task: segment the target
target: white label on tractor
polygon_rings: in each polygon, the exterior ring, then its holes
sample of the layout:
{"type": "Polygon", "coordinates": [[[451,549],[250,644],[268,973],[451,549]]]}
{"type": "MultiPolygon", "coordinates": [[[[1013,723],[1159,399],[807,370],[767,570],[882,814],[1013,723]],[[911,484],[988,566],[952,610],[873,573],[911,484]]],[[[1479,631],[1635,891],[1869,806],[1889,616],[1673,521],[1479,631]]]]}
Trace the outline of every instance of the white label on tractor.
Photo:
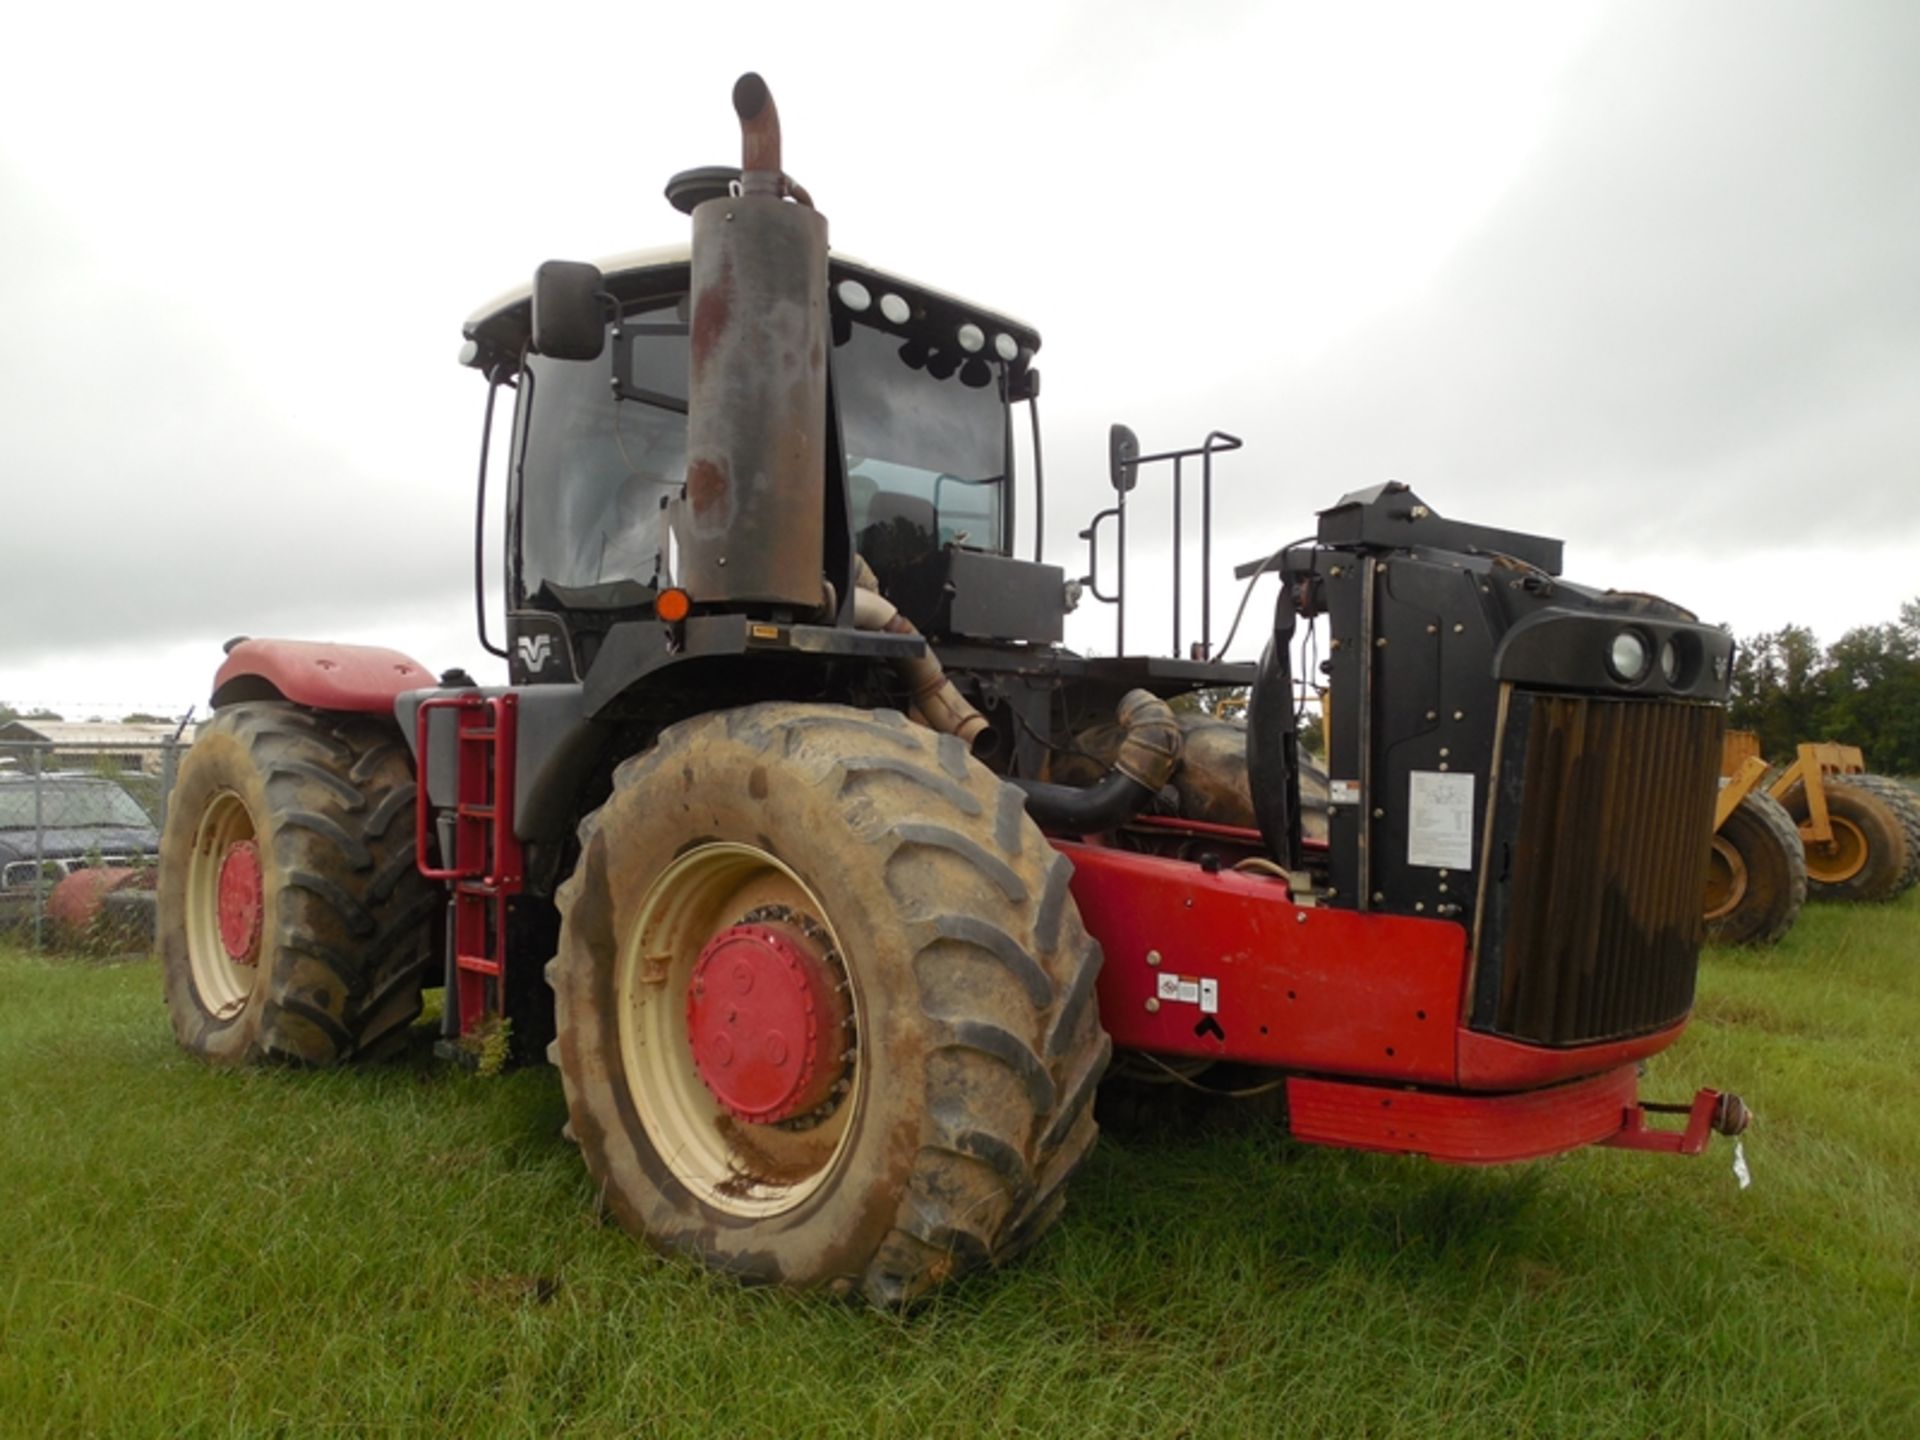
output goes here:
{"type": "Polygon", "coordinates": [[[1331,779],[1329,783],[1329,804],[1337,806],[1342,805],[1356,805],[1360,803],[1360,788],[1357,781],[1348,779],[1331,779]]]}
{"type": "Polygon", "coordinates": [[[1470,872],[1473,864],[1473,826],[1474,774],[1415,771],[1411,773],[1407,861],[1412,865],[1470,872]]]}
{"type": "Polygon", "coordinates": [[[1218,1014],[1219,1002],[1219,982],[1215,979],[1205,979],[1161,972],[1156,979],[1157,998],[1164,1002],[1197,1005],[1204,1014],[1218,1014]]]}

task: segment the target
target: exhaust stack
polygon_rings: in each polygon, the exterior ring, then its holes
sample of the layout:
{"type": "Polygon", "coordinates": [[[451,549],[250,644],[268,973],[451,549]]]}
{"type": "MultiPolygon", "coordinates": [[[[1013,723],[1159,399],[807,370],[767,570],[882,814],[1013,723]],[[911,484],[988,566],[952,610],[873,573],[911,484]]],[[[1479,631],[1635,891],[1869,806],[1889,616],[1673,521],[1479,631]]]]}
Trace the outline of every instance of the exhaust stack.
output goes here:
{"type": "Polygon", "coordinates": [[[736,83],[732,99],[741,123],[743,170],[738,193],[702,202],[693,209],[687,484],[673,514],[679,581],[697,600],[815,609],[823,602],[825,431],[827,420],[827,223],[782,170],[778,109],[762,79],[750,72],[736,83]]]}

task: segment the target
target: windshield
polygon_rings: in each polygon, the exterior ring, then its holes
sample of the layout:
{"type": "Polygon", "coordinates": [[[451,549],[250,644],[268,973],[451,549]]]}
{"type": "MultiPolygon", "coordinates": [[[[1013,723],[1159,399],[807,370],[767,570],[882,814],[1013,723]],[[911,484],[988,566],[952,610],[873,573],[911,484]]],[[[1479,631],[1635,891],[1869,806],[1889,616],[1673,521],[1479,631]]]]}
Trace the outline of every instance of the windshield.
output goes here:
{"type": "MultiPolygon", "coordinates": [[[[509,542],[518,555],[516,601],[589,607],[643,604],[668,577],[666,500],[679,494],[685,476],[688,333],[682,297],[626,316],[600,359],[574,363],[530,355],[522,382],[509,542]]],[[[901,334],[845,320],[837,326],[833,364],[849,478],[851,518],[858,548],[882,575],[950,543],[1006,552],[1007,431],[1004,366],[1000,362],[942,354],[901,334]]]]}
{"type": "MultiPolygon", "coordinates": [[[[48,830],[93,827],[151,828],[151,821],[135,800],[119,786],[107,781],[46,779],[40,783],[40,827],[48,830]]],[[[0,784],[0,830],[35,829],[35,787],[30,783],[0,784]]]]}
{"type": "Polygon", "coordinates": [[[1007,441],[1003,366],[974,357],[961,366],[958,354],[933,352],[923,342],[857,323],[847,328],[833,355],[849,481],[849,499],[856,546],[882,576],[950,543],[1005,552],[1007,441]]]}

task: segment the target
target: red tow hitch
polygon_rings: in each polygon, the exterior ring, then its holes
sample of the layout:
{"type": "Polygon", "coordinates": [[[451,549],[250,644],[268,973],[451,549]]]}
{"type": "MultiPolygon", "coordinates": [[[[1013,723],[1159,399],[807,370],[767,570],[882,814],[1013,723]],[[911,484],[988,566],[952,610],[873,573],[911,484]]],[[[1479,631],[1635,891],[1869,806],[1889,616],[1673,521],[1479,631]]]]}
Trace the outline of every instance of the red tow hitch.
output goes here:
{"type": "Polygon", "coordinates": [[[1637,1102],[1626,1110],[1623,1129],[1601,1143],[1615,1147],[1694,1156],[1704,1153],[1713,1132],[1735,1138],[1745,1132],[1752,1117],[1739,1096],[1705,1087],[1697,1092],[1690,1105],[1637,1102]],[[1648,1114],[1685,1114],[1688,1118],[1684,1130],[1652,1129],[1647,1123],[1648,1114]]]}

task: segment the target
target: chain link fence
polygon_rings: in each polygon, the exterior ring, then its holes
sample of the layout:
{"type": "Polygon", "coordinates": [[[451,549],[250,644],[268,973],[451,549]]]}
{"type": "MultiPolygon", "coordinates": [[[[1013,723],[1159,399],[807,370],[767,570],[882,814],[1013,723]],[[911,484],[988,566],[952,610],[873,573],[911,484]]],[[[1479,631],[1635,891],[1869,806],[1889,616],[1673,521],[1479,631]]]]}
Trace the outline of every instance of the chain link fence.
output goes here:
{"type": "Polygon", "coordinates": [[[192,743],[190,733],[160,739],[0,740],[0,941],[41,950],[104,945],[138,949],[151,940],[152,896],[161,833],[181,758],[192,743]]]}

